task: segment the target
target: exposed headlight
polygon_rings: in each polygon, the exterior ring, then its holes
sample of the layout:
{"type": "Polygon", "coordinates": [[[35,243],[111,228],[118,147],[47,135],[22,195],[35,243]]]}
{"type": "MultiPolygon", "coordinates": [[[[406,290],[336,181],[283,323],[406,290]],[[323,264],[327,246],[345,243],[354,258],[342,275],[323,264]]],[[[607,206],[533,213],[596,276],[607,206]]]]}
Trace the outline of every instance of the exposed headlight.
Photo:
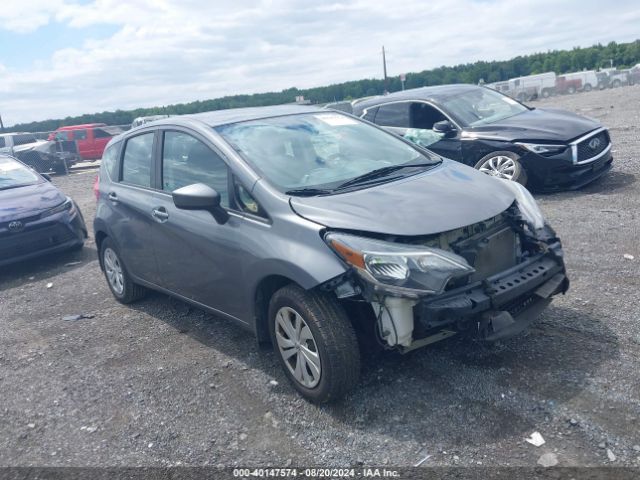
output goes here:
{"type": "Polygon", "coordinates": [[[325,235],[325,241],[345,262],[354,267],[360,276],[374,285],[374,288],[393,294],[416,297],[421,295],[442,293],[450,279],[465,276],[475,271],[462,257],[450,252],[429,247],[406,245],[371,239],[354,235],[331,232],[325,235]]]}
{"type": "Polygon", "coordinates": [[[544,156],[549,156],[557,154],[562,152],[569,147],[566,145],[540,144],[524,143],[515,143],[518,145],[534,153],[544,156]]]}
{"type": "Polygon", "coordinates": [[[523,186],[517,182],[498,178],[501,181],[514,192],[519,210],[527,222],[530,224],[534,231],[544,227],[545,223],[545,218],[536,201],[528,190],[523,186]]]}
{"type": "Polygon", "coordinates": [[[75,213],[75,206],[71,198],[67,197],[67,199],[61,204],[46,211],[42,213],[40,217],[42,218],[57,214],[66,211],[68,211],[71,216],[75,213]]]}

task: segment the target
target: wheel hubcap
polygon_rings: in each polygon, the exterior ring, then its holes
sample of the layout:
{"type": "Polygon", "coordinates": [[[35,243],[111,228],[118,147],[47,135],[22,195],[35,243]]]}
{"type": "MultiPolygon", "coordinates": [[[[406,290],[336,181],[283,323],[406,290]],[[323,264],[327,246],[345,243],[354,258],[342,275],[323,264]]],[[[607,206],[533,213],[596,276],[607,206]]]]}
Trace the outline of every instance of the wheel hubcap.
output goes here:
{"type": "Polygon", "coordinates": [[[120,296],[124,290],[124,280],[122,267],[118,257],[114,251],[110,248],[106,248],[104,254],[104,265],[107,278],[113,290],[120,296]]]}
{"type": "Polygon", "coordinates": [[[485,161],[479,168],[480,171],[489,175],[510,180],[512,180],[515,173],[516,165],[514,160],[506,156],[499,155],[499,156],[492,157],[485,161]]]}
{"type": "Polygon", "coordinates": [[[299,383],[308,388],[313,388],[319,383],[321,374],[321,365],[319,353],[313,334],[301,315],[289,307],[281,307],[276,314],[276,323],[275,334],[279,351],[288,369],[299,383]]]}

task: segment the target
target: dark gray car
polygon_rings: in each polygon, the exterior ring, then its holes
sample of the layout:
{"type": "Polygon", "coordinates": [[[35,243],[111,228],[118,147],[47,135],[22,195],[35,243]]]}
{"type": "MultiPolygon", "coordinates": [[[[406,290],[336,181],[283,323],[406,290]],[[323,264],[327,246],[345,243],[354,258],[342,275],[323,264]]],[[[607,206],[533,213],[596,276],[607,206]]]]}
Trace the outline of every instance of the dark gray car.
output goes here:
{"type": "Polygon", "coordinates": [[[260,342],[272,342],[288,378],[305,397],[319,403],[341,397],[357,382],[360,366],[360,345],[374,344],[404,353],[465,331],[491,341],[516,334],[533,321],[554,295],[568,290],[560,241],[546,222],[531,195],[519,184],[489,177],[469,167],[439,157],[407,141],[349,115],[309,107],[285,106],[222,111],[170,118],[142,126],[112,139],[105,152],[98,182],[98,205],[94,227],[100,262],[115,298],[126,304],[140,298],[147,287],[164,292],[237,322],[256,334],[260,342]]]}

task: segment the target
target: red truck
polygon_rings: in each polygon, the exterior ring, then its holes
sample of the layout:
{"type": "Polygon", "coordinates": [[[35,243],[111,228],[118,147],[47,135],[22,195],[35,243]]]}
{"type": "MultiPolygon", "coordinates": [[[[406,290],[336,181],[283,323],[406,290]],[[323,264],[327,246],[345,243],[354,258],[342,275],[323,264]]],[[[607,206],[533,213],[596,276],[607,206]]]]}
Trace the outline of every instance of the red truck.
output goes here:
{"type": "Polygon", "coordinates": [[[75,141],[77,145],[77,149],[80,156],[83,160],[93,160],[101,158],[106,145],[113,136],[122,132],[122,128],[108,126],[102,123],[94,123],[92,124],[87,124],[61,127],[50,134],[48,140],[63,141],[75,141]]]}

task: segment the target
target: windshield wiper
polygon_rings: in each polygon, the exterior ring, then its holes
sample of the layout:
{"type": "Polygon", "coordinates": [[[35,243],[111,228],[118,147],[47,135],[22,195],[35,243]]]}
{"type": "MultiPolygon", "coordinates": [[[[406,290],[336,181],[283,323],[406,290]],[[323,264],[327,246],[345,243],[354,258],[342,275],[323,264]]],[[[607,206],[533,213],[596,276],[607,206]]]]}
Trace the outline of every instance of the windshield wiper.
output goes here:
{"type": "Polygon", "coordinates": [[[392,173],[406,168],[425,167],[433,167],[437,163],[432,162],[430,163],[424,163],[406,164],[383,167],[353,178],[337,186],[335,190],[340,190],[352,186],[369,182],[369,181],[384,177],[392,173]]]}
{"type": "Polygon", "coordinates": [[[333,193],[333,190],[326,189],[310,188],[300,188],[298,189],[294,189],[286,191],[285,194],[289,195],[300,196],[311,196],[324,195],[333,193]]]}

